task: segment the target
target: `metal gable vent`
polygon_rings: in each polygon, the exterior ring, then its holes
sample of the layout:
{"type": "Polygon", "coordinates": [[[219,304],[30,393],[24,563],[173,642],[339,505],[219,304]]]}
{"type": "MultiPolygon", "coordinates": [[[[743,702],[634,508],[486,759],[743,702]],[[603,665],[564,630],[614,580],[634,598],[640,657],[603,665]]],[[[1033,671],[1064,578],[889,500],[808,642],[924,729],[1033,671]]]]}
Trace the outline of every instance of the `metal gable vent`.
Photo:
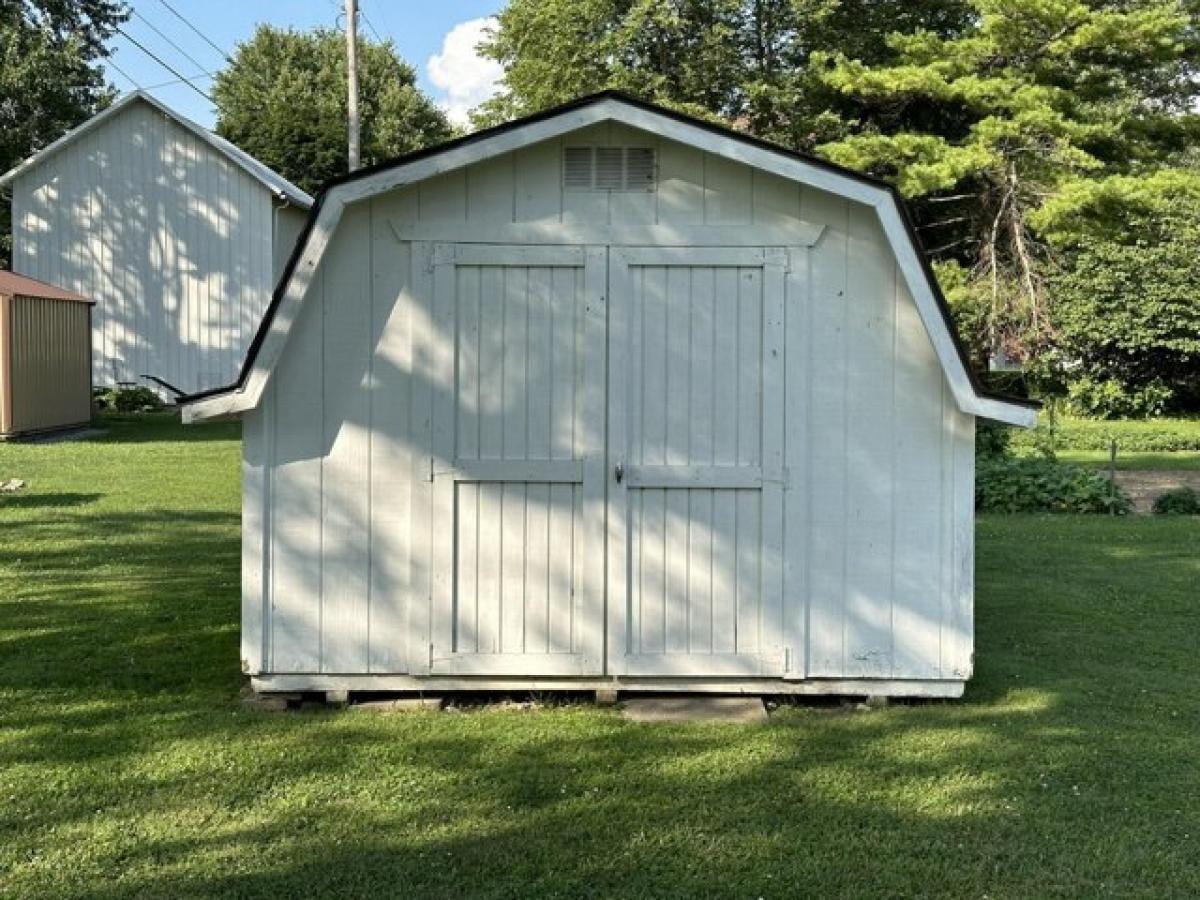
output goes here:
{"type": "Polygon", "coordinates": [[[569,189],[588,190],[592,188],[592,160],[593,152],[591,147],[565,147],[563,158],[564,186],[569,189]]]}
{"type": "Polygon", "coordinates": [[[581,191],[653,191],[656,185],[656,154],[654,148],[638,147],[576,147],[564,147],[563,154],[563,184],[566,189],[581,191]]]}

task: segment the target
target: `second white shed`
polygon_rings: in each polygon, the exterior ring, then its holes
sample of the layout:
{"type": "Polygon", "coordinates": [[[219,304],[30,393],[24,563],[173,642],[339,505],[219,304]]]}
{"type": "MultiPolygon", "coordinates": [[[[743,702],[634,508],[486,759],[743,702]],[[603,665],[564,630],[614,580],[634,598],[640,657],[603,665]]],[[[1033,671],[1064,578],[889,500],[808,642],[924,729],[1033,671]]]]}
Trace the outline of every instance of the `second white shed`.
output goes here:
{"type": "Polygon", "coordinates": [[[879,182],[611,92],[371,169],[332,185],[320,198],[237,382],[187,403],[190,421],[240,415],[244,428],[242,664],[258,690],[595,688],[958,696],[973,666],[973,437],[977,417],[1032,425],[1031,405],[988,395],[969,373],[937,288],[892,190],[879,182]]]}
{"type": "Polygon", "coordinates": [[[92,380],[98,387],[120,383],[167,384],[187,393],[223,385],[236,375],[313,200],[307,194],[243,151],[163,105],[149,94],[139,91],[127,95],[0,177],[0,187],[12,188],[13,271],[56,284],[94,299],[92,380]]]}

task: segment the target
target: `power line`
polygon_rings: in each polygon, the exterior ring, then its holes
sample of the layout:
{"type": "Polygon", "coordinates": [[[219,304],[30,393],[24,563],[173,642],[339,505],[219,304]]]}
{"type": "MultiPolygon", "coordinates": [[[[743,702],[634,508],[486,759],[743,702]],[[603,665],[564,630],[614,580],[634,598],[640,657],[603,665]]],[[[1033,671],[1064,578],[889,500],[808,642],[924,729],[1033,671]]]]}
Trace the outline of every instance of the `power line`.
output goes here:
{"type": "Polygon", "coordinates": [[[128,34],[119,24],[115,29],[131,43],[181,81],[185,83],[197,93],[215,105],[213,98],[194,84],[191,80],[162,59],[140,42],[128,34]]]}
{"type": "Polygon", "coordinates": [[[228,54],[209,38],[185,17],[181,14],[166,0],[160,0],[163,6],[167,8],[170,12],[218,53],[222,58],[228,62],[232,62],[228,54]]]}
{"type": "Polygon", "coordinates": [[[141,85],[113,61],[110,56],[105,62],[105,66],[113,69],[133,85],[136,90],[142,90],[141,85]]]}
{"type": "MultiPolygon", "coordinates": [[[[385,11],[385,5],[379,4],[375,4],[377,7],[377,13],[384,28],[390,32],[392,29],[385,11]]],[[[368,24],[372,31],[382,43],[383,39],[368,19],[368,24]]],[[[363,14],[365,19],[365,11],[363,14]]]]}
{"type": "Polygon", "coordinates": [[[133,13],[138,18],[167,43],[204,74],[213,74],[207,70],[206,66],[194,58],[150,21],[135,9],[133,13]]]}
{"type": "MultiPolygon", "coordinates": [[[[173,79],[168,81],[158,83],[147,86],[142,90],[151,91],[184,83],[184,79],[173,79]]],[[[202,73],[193,77],[193,80],[213,79],[215,75],[208,73],[202,73]]]]}
{"type": "Polygon", "coordinates": [[[367,15],[364,9],[360,8],[359,13],[377,40],[381,43],[386,43],[367,15]]]}

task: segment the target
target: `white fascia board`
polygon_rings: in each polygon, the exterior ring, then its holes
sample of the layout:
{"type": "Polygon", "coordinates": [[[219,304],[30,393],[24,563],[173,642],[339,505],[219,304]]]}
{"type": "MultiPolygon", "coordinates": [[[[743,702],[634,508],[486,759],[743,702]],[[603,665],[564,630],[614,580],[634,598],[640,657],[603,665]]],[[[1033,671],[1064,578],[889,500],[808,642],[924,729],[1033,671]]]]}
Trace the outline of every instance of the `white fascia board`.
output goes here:
{"type": "Polygon", "coordinates": [[[183,402],[180,407],[183,424],[189,424],[230,419],[251,408],[244,403],[240,389],[216,394],[196,400],[183,402]]]}
{"type": "Polygon", "coordinates": [[[1036,410],[1022,405],[980,395],[976,392],[936,298],[919,255],[919,251],[910,238],[895,197],[884,191],[884,197],[875,207],[908,289],[914,301],[959,408],[964,413],[1022,427],[1033,427],[1038,419],[1036,410]]]}
{"type": "Polygon", "coordinates": [[[889,193],[885,189],[764,147],[759,146],[663,115],[609,99],[602,104],[611,107],[610,118],[682,143],[688,144],[724,158],[770,172],[779,176],[868,205],[874,205],[889,193]]]}
{"type": "Polygon", "coordinates": [[[311,280],[346,204],[356,202],[601,122],[615,121],[692,146],[873,207],[877,212],[961,412],[1027,428],[1036,424],[1036,411],[1025,406],[977,395],[964,365],[900,213],[895,196],[889,190],[814,164],[608,97],[590,105],[506,131],[333,187],[327,194],[317,221],[309,236],[245,384],[236,389],[185,404],[188,422],[238,414],[256,407],[311,280]]]}
{"type": "Polygon", "coordinates": [[[873,206],[889,194],[885,189],[804,161],[663,115],[636,107],[614,98],[608,98],[582,108],[498,134],[491,138],[468,144],[375,174],[337,188],[344,202],[349,203],[488,159],[542,141],[555,138],[593,124],[614,121],[705,150],[733,161],[755,167],[873,206]]]}

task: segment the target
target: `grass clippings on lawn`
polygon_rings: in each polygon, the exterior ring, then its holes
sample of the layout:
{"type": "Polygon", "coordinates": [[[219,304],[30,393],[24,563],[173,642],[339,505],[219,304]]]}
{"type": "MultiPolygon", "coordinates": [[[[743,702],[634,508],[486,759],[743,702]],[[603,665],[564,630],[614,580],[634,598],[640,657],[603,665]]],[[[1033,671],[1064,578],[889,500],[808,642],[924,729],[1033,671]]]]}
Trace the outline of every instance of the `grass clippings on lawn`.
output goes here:
{"type": "Polygon", "coordinates": [[[28,486],[0,504],[0,897],[766,897],[1192,897],[1200,895],[1200,521],[1092,517],[990,517],[979,525],[977,674],[962,702],[903,705],[852,714],[824,708],[786,707],[767,726],[641,726],[587,705],[374,716],[349,712],[262,713],[244,709],[238,698],[238,483],[236,425],[184,430],[166,418],[143,424],[117,420],[106,440],[48,446],[0,446],[0,479],[19,476],[28,486]]]}

